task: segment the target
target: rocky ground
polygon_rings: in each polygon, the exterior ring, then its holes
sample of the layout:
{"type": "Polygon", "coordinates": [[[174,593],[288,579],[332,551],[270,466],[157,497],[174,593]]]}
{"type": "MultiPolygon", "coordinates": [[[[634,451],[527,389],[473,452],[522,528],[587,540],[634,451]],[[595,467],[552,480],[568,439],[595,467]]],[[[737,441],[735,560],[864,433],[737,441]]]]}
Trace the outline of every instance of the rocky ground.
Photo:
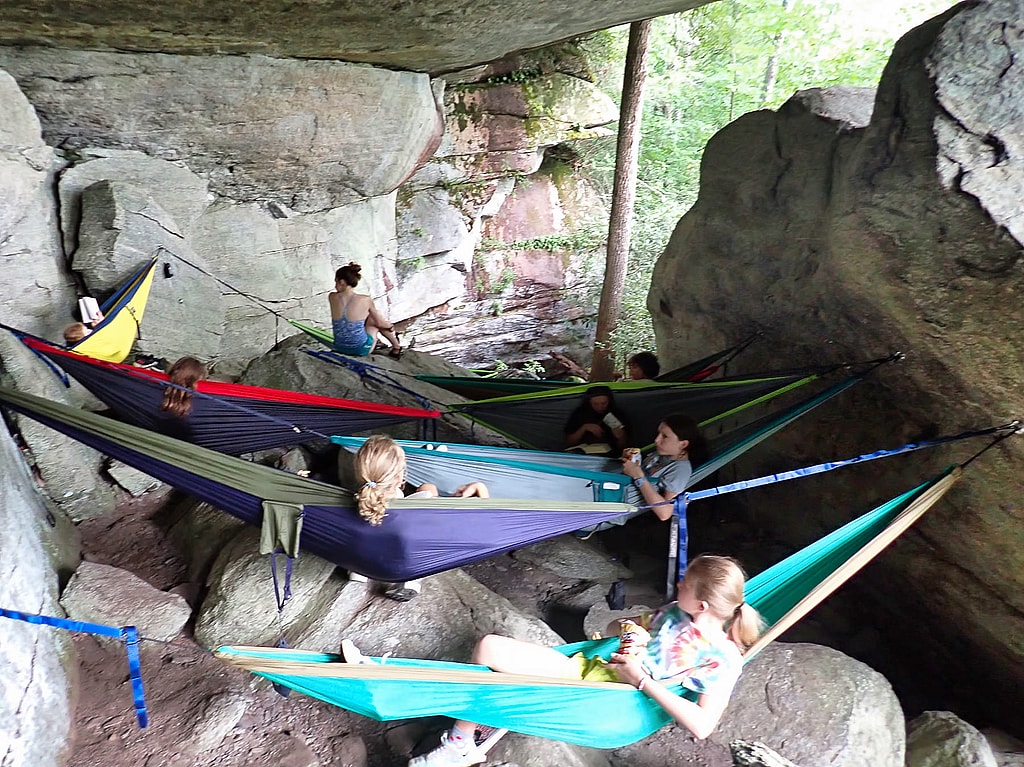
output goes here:
{"type": "MultiPolygon", "coordinates": [[[[240,767],[259,764],[280,767],[399,767],[421,740],[430,740],[441,721],[381,724],[293,692],[285,699],[265,683],[219,662],[192,640],[189,627],[172,643],[145,642],[142,648],[143,672],[150,725],[141,730],[136,723],[123,648],[85,635],[75,635],[79,677],[73,748],[68,767],[240,767]],[[241,705],[246,711],[237,725],[226,724],[241,705]]],[[[195,604],[200,595],[198,584],[188,584],[186,563],[170,543],[164,527],[165,490],[120,503],[116,516],[79,525],[84,559],[130,570],[161,590],[176,590],[195,604]]],[[[466,568],[471,575],[527,613],[543,618],[568,640],[582,638],[583,612],[560,608],[564,595],[581,586],[577,579],[562,577],[530,563],[529,558],[508,555],[466,568]]],[[[722,749],[703,746],[671,727],[640,745],[605,755],[613,764],[662,765],[670,750],[676,763],[724,767],[731,763],[722,749]]],[[[620,532],[592,541],[625,561],[639,574],[627,587],[627,599],[634,604],[659,602],[664,560],[628,549],[620,532]]],[[[638,536],[652,546],[663,545],[656,534],[638,536]]]]}

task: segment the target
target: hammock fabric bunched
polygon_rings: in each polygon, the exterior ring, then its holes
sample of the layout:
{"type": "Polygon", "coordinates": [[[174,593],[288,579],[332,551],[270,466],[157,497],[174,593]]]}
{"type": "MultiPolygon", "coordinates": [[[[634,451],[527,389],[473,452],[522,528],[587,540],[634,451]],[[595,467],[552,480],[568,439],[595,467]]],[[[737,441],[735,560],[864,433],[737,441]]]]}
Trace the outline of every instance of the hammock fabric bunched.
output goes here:
{"type": "Polygon", "coordinates": [[[0,403],[252,524],[260,526],[265,513],[289,509],[302,514],[301,548],[306,551],[375,580],[394,582],[424,577],[631,513],[636,507],[616,503],[530,502],[508,499],[402,499],[392,501],[381,526],[370,525],[357,513],[350,493],[342,488],[253,463],[81,410],[0,386],[0,403]]]}
{"type": "MultiPolygon", "coordinates": [[[[626,414],[630,422],[630,432],[637,443],[643,445],[653,441],[659,422],[665,415],[678,412],[685,413],[706,425],[767,401],[820,378],[823,372],[819,370],[811,373],[771,374],[698,383],[615,382],[601,385],[612,389],[617,409],[626,414]]],[[[565,447],[564,425],[572,412],[583,400],[589,384],[556,390],[449,405],[450,410],[467,416],[529,448],[548,451],[559,451],[565,447]]]]}
{"type": "MultiPolygon", "coordinates": [[[[469,399],[476,400],[537,392],[553,391],[579,385],[579,382],[545,379],[511,378],[492,375],[486,376],[449,376],[420,374],[415,376],[418,380],[435,385],[469,399]]],[[[761,334],[754,334],[740,343],[658,376],[655,380],[661,382],[690,382],[703,380],[713,375],[757,338],[761,334]]],[[[292,322],[295,326],[308,332],[308,326],[292,322]]],[[[319,340],[323,340],[317,335],[310,334],[319,340]]]]}
{"type": "Polygon", "coordinates": [[[129,354],[137,338],[154,276],[157,259],[153,258],[124,284],[110,299],[101,306],[104,317],[86,337],[69,347],[80,354],[111,362],[122,362],[129,354]]]}
{"type": "MultiPolygon", "coordinates": [[[[442,493],[450,494],[468,479],[484,482],[495,496],[528,499],[591,500],[643,504],[642,498],[629,479],[622,473],[620,461],[604,457],[500,447],[418,442],[404,439],[398,442],[407,457],[407,476],[413,484],[434,483],[442,493]]],[[[807,413],[863,380],[867,372],[851,376],[835,384],[825,391],[773,414],[732,429],[709,440],[712,457],[694,470],[687,487],[693,486],[750,449],[807,413]]],[[[366,438],[338,436],[331,439],[351,452],[357,451],[366,438]]]]}
{"type": "Polygon", "coordinates": [[[168,378],[165,374],[129,365],[102,362],[60,349],[35,339],[22,337],[22,343],[60,366],[115,412],[119,418],[147,429],[167,432],[208,448],[235,455],[326,438],[334,434],[351,434],[415,420],[434,421],[440,417],[440,411],[386,405],[258,387],[210,381],[198,381],[190,415],[182,419],[159,410],[168,378]]]}
{"type": "MultiPolygon", "coordinates": [[[[651,699],[628,684],[576,681],[493,672],[482,666],[436,661],[388,658],[361,665],[346,664],[333,654],[267,648],[224,646],[215,651],[218,658],[280,684],[354,712],[382,721],[440,715],[595,748],[619,748],[648,736],[669,722],[671,717],[651,699]]],[[[946,493],[962,472],[955,467],[871,511],[747,581],[747,601],[760,611],[772,628],[747,654],[748,659],[816,606],[910,526],[946,493]]],[[[609,656],[618,644],[617,637],[559,646],[561,653],[609,656]]]]}

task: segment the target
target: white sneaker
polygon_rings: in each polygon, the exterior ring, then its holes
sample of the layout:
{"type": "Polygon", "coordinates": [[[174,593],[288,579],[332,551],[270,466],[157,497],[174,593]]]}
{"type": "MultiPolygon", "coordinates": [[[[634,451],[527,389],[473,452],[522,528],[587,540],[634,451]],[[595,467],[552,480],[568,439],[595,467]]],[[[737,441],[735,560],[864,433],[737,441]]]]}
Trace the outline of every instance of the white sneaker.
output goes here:
{"type": "Polygon", "coordinates": [[[441,744],[428,753],[409,760],[408,767],[469,767],[486,761],[486,753],[481,751],[477,746],[471,745],[468,752],[462,753],[449,738],[449,732],[445,731],[441,736],[441,744]]]}
{"type": "Polygon", "coordinates": [[[357,647],[351,639],[342,639],[340,645],[340,653],[346,663],[353,664],[364,664],[369,662],[357,647]]]}
{"type": "Polygon", "coordinates": [[[365,576],[350,570],[348,574],[348,580],[351,582],[366,583],[370,580],[365,576]]]}

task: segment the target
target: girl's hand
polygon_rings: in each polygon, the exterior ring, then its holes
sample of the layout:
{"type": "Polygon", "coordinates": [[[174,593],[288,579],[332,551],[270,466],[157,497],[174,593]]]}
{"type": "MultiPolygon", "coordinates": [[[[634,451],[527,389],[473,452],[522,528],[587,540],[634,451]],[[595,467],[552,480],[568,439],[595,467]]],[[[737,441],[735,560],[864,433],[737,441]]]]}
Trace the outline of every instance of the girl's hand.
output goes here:
{"type": "Polygon", "coordinates": [[[644,475],[643,467],[631,460],[625,460],[623,463],[623,473],[632,478],[633,479],[638,479],[644,475]]]}
{"type": "Polygon", "coordinates": [[[617,653],[612,653],[609,664],[609,667],[615,671],[620,681],[635,686],[645,677],[649,676],[642,666],[639,657],[632,655],[625,655],[617,653]]]}
{"type": "Polygon", "coordinates": [[[490,497],[489,492],[485,484],[479,481],[475,481],[459,487],[455,491],[454,495],[457,497],[477,497],[486,499],[490,497]]]}

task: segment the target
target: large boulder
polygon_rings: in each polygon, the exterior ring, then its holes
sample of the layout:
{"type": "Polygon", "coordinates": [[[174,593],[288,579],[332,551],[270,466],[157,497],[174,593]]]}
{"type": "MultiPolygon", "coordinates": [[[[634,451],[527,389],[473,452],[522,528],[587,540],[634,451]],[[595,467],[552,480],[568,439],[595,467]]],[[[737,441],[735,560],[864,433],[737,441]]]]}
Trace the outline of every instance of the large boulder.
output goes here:
{"type": "Polygon", "coordinates": [[[997,762],[987,738],[974,727],[949,711],[928,711],[911,721],[907,727],[907,767],[997,767],[997,762]]]}
{"type": "Polygon", "coordinates": [[[41,125],[35,110],[14,79],[0,68],[0,229],[4,234],[0,242],[0,260],[5,265],[0,271],[0,322],[40,335],[58,337],[62,327],[73,320],[71,312],[76,298],[73,283],[66,270],[58,232],[58,213],[52,192],[56,177],[63,164],[55,150],[43,142],[41,125]]]}
{"type": "MultiPolygon", "coordinates": [[[[1019,4],[1010,0],[960,5],[909,33],[897,45],[882,78],[869,124],[845,92],[798,94],[779,110],[750,113],[719,132],[705,149],[699,200],[679,223],[655,271],[649,300],[662,356],[669,367],[760,327],[768,340],[743,353],[732,372],[831,361],[866,359],[900,349],[909,359],[773,438],[771,444],[738,464],[739,472],[756,474],[892,446],[921,437],[1001,424],[1024,410],[1018,374],[1024,360],[1024,318],[1015,298],[1023,289],[1024,235],[1016,201],[1024,195],[1024,156],[1020,117],[1024,77],[1011,63],[1024,52],[1019,4]]],[[[872,606],[862,611],[885,627],[887,640],[871,651],[897,687],[920,689],[1018,729],[1022,723],[1018,692],[1024,682],[1024,650],[1014,639],[1024,628],[1022,614],[1024,533],[1018,516],[1024,449],[1012,439],[971,464],[959,486],[869,569],[857,585],[871,595],[872,606]],[[968,690],[986,690],[983,697],[967,701],[968,690]]],[[[782,539],[807,540],[808,525],[819,534],[834,529],[852,513],[911,488],[951,461],[968,458],[977,445],[832,475],[809,491],[804,482],[782,484],[765,496],[773,512],[764,520],[782,539]]]]}
{"type": "Polygon", "coordinates": [[[316,211],[394,190],[437,145],[443,125],[428,76],[328,61],[297,61],[258,56],[188,56],[79,52],[49,48],[0,48],[0,66],[16,79],[32,104],[46,115],[45,128],[49,141],[71,149],[96,147],[141,151],[152,157],[180,161],[207,179],[213,192],[240,201],[276,201],[299,211],[316,211]]]}
{"type": "MultiPolygon", "coordinates": [[[[69,633],[58,629],[4,618],[3,630],[4,684],[0,686],[0,738],[5,744],[4,762],[12,767],[57,767],[64,764],[69,751],[73,709],[71,701],[74,662],[69,633]]],[[[54,531],[46,522],[55,519],[37,491],[36,483],[9,432],[0,427],[0,556],[5,574],[0,580],[0,605],[7,609],[63,617],[57,601],[57,580],[54,561],[47,549],[53,543],[54,531]]]]}

